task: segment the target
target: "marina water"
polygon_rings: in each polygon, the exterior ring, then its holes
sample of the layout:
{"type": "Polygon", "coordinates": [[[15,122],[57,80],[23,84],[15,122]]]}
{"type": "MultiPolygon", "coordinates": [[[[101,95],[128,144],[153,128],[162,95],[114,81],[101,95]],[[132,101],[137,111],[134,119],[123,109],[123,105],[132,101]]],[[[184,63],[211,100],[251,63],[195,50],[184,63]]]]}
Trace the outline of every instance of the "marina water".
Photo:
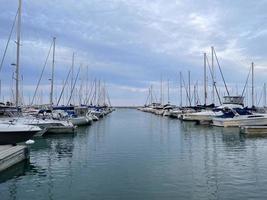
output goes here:
{"type": "Polygon", "coordinates": [[[66,135],[52,136],[36,139],[30,150],[30,161],[19,164],[0,174],[0,199],[66,199],[100,199],[177,199],[266,199],[267,193],[267,138],[246,138],[239,134],[239,130],[234,128],[223,128],[204,126],[197,126],[190,122],[182,122],[178,120],[162,117],[132,109],[118,109],[110,115],[89,127],[79,128],[74,135],[66,135]]]}

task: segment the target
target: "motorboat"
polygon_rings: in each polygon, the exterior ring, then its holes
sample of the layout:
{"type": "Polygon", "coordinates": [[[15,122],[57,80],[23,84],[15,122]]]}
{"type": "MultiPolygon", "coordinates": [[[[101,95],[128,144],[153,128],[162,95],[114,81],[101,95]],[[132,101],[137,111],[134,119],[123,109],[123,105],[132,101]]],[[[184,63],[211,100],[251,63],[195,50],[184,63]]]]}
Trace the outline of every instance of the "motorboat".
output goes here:
{"type": "Polygon", "coordinates": [[[174,108],[174,106],[169,104],[165,104],[167,105],[164,105],[163,110],[163,116],[170,116],[171,114],[171,112],[174,108]]]}
{"type": "Polygon", "coordinates": [[[8,122],[7,123],[3,122],[1,123],[0,124],[0,145],[12,144],[16,144],[22,142],[24,142],[30,139],[37,133],[43,130],[37,126],[21,124],[20,123],[8,122]]]}
{"type": "Polygon", "coordinates": [[[248,111],[244,111],[244,109],[241,114],[240,110],[236,109],[234,109],[230,111],[221,116],[213,118],[212,123],[214,126],[225,127],[231,127],[250,126],[262,126],[267,125],[267,114],[257,113],[253,113],[248,111]]]}
{"type": "Polygon", "coordinates": [[[236,108],[241,109],[243,108],[243,104],[244,98],[241,96],[224,96],[224,101],[222,105],[215,108],[214,109],[214,105],[211,104],[211,105],[200,107],[199,111],[195,112],[187,113],[184,115],[183,116],[183,120],[186,121],[201,121],[212,122],[212,119],[215,117],[221,116],[224,114],[224,110],[230,109],[234,109],[236,108]]]}
{"type": "MultiPolygon", "coordinates": [[[[75,126],[80,126],[91,125],[92,123],[92,119],[90,119],[86,116],[88,112],[88,108],[85,106],[76,106],[78,107],[70,106],[58,106],[53,108],[53,112],[63,112],[67,114],[68,115],[64,116],[65,120],[67,117],[71,123],[75,126]]],[[[62,114],[61,115],[62,117],[62,114]]]]}

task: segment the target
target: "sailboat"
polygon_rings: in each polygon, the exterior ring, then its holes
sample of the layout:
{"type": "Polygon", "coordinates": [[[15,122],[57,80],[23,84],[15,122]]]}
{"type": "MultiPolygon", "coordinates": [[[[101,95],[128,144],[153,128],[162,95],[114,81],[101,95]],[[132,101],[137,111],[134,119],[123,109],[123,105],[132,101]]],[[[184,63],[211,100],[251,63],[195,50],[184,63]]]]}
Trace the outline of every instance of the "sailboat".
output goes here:
{"type": "Polygon", "coordinates": [[[191,113],[186,113],[188,114],[183,115],[183,120],[186,121],[194,121],[202,123],[211,123],[214,117],[222,116],[224,114],[223,110],[234,109],[242,109],[244,104],[244,99],[242,95],[240,96],[231,96],[229,93],[223,74],[220,65],[219,66],[217,55],[216,55],[214,47],[211,47],[212,59],[212,67],[210,68],[208,61],[208,59],[206,53],[204,53],[204,105],[202,109],[200,106],[200,111],[191,113]],[[228,95],[223,97],[224,99],[223,103],[221,103],[220,97],[218,93],[214,76],[214,63],[213,65],[214,55],[216,59],[219,67],[221,76],[223,80],[227,94],[228,95]],[[207,64],[208,64],[211,76],[213,83],[212,99],[213,103],[209,105],[207,105],[207,73],[206,75],[207,68],[207,64]],[[219,101],[221,105],[217,107],[214,106],[215,102],[214,91],[216,91],[219,101]]]}
{"type": "MultiPolygon", "coordinates": [[[[50,134],[69,133],[73,133],[75,128],[74,125],[65,118],[66,114],[62,112],[56,111],[53,110],[53,103],[54,97],[53,99],[54,82],[54,78],[55,56],[55,47],[56,39],[54,36],[52,42],[51,47],[53,47],[52,67],[51,80],[49,104],[48,109],[39,109],[37,113],[36,110],[32,110],[35,112],[30,112],[24,113],[24,117],[17,120],[21,123],[29,125],[34,125],[39,127],[43,130],[43,134],[50,134]]],[[[35,94],[38,88],[40,81],[42,77],[44,68],[43,68],[40,79],[39,79],[35,92],[35,94]]],[[[50,49],[47,57],[47,59],[50,54],[50,49]]],[[[32,102],[33,104],[34,97],[36,96],[34,95],[32,102]]]]}
{"type": "MultiPolygon", "coordinates": [[[[251,111],[246,112],[246,110],[239,110],[231,109],[230,111],[226,112],[225,111],[223,116],[213,118],[213,124],[214,126],[231,127],[250,126],[263,126],[267,125],[267,114],[258,113],[254,113],[251,111]]],[[[254,65],[253,61],[251,66],[252,78],[252,108],[254,108],[254,65]]]]}
{"type": "MultiPolygon", "coordinates": [[[[17,143],[26,141],[32,138],[34,134],[41,131],[40,127],[30,125],[26,125],[19,123],[15,123],[11,121],[6,122],[2,120],[0,124],[0,144],[15,144],[17,143]]],[[[16,43],[17,45],[17,49],[16,54],[17,52],[16,63],[16,85],[15,102],[16,108],[19,108],[20,104],[19,103],[19,80],[20,74],[19,76],[20,68],[20,49],[21,43],[20,45],[21,24],[21,12],[22,2],[23,1],[19,0],[18,10],[18,14],[16,19],[14,20],[17,20],[17,39],[16,43]]]]}

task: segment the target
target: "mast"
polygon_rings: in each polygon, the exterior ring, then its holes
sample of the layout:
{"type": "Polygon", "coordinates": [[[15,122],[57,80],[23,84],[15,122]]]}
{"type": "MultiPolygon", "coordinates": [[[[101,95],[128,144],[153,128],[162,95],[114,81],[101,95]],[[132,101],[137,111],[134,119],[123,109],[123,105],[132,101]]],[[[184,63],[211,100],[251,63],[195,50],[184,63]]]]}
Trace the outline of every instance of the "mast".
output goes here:
{"type": "Polygon", "coordinates": [[[264,92],[263,90],[264,94],[264,108],[266,105],[266,83],[264,83],[264,92]]]}
{"type": "Polygon", "coordinates": [[[54,75],[55,59],[55,47],[56,37],[53,37],[53,51],[52,66],[52,71],[51,80],[51,84],[50,99],[50,106],[54,105],[53,104],[53,98],[54,82],[54,75]]]}
{"type": "Polygon", "coordinates": [[[101,91],[100,88],[101,86],[100,79],[98,81],[98,96],[97,103],[99,107],[100,105],[101,91]]]}
{"type": "Polygon", "coordinates": [[[191,77],[191,74],[189,73],[191,73],[189,69],[188,74],[188,93],[189,99],[188,97],[189,103],[190,107],[191,105],[191,79],[190,81],[191,77]]]}
{"type": "Polygon", "coordinates": [[[204,105],[207,105],[207,83],[206,68],[206,53],[204,53],[204,105]]]}
{"type": "Polygon", "coordinates": [[[106,102],[106,84],[104,80],[103,87],[103,106],[107,105],[106,102]]]}
{"type": "Polygon", "coordinates": [[[254,106],[254,64],[252,61],[252,106],[254,106]]]}
{"type": "Polygon", "coordinates": [[[15,69],[16,77],[16,89],[15,104],[17,108],[19,105],[19,79],[20,75],[19,71],[20,63],[19,61],[20,57],[20,42],[21,26],[21,12],[22,2],[23,1],[19,0],[18,16],[17,27],[17,43],[16,41],[17,46],[17,50],[16,65],[16,71],[15,69]]]}
{"type": "Polygon", "coordinates": [[[167,83],[168,85],[168,91],[167,89],[168,95],[168,105],[170,103],[170,99],[169,90],[169,78],[167,83]]]}
{"type": "Polygon", "coordinates": [[[96,98],[97,92],[97,81],[95,77],[95,88],[94,99],[95,107],[97,104],[97,98],[96,100],[97,96],[96,98]]]}
{"type": "Polygon", "coordinates": [[[151,84],[150,91],[150,105],[152,105],[153,101],[153,95],[152,97],[153,93],[152,95],[153,86],[151,84]]]}
{"type": "Polygon", "coordinates": [[[180,106],[181,108],[183,103],[182,90],[182,73],[180,70],[180,106]]]}
{"type": "Polygon", "coordinates": [[[160,93],[160,102],[162,106],[163,104],[163,87],[162,83],[163,85],[162,80],[162,74],[161,76],[161,80],[160,93]]]}
{"type": "Polygon", "coordinates": [[[211,49],[212,57],[212,64],[211,62],[212,66],[212,74],[213,78],[212,89],[212,103],[215,104],[215,76],[214,61],[214,48],[212,45],[211,49]]]}
{"type": "MultiPolygon", "coordinates": [[[[71,72],[71,88],[70,86],[71,90],[72,90],[74,82],[74,64],[75,54],[73,51],[72,58],[71,72]]],[[[71,104],[71,101],[70,102],[71,104]]]]}
{"type": "MultiPolygon", "coordinates": [[[[88,87],[89,83],[89,68],[88,70],[89,66],[87,64],[86,69],[86,86],[85,90],[86,92],[85,99],[86,101],[89,97],[88,98],[89,92],[89,85],[88,87]]],[[[85,103],[86,105],[86,102],[85,103]]]]}

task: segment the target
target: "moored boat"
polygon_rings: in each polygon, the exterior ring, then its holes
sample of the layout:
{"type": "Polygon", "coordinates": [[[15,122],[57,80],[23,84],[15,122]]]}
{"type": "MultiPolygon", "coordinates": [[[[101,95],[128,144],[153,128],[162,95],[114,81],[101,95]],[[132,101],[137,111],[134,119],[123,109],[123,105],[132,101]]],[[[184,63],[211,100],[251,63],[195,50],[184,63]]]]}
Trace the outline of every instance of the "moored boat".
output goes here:
{"type": "Polygon", "coordinates": [[[8,122],[10,123],[0,123],[0,145],[11,144],[16,144],[22,142],[24,142],[30,139],[37,133],[41,131],[42,129],[36,126],[28,125],[26,125],[18,123],[8,122]]]}

